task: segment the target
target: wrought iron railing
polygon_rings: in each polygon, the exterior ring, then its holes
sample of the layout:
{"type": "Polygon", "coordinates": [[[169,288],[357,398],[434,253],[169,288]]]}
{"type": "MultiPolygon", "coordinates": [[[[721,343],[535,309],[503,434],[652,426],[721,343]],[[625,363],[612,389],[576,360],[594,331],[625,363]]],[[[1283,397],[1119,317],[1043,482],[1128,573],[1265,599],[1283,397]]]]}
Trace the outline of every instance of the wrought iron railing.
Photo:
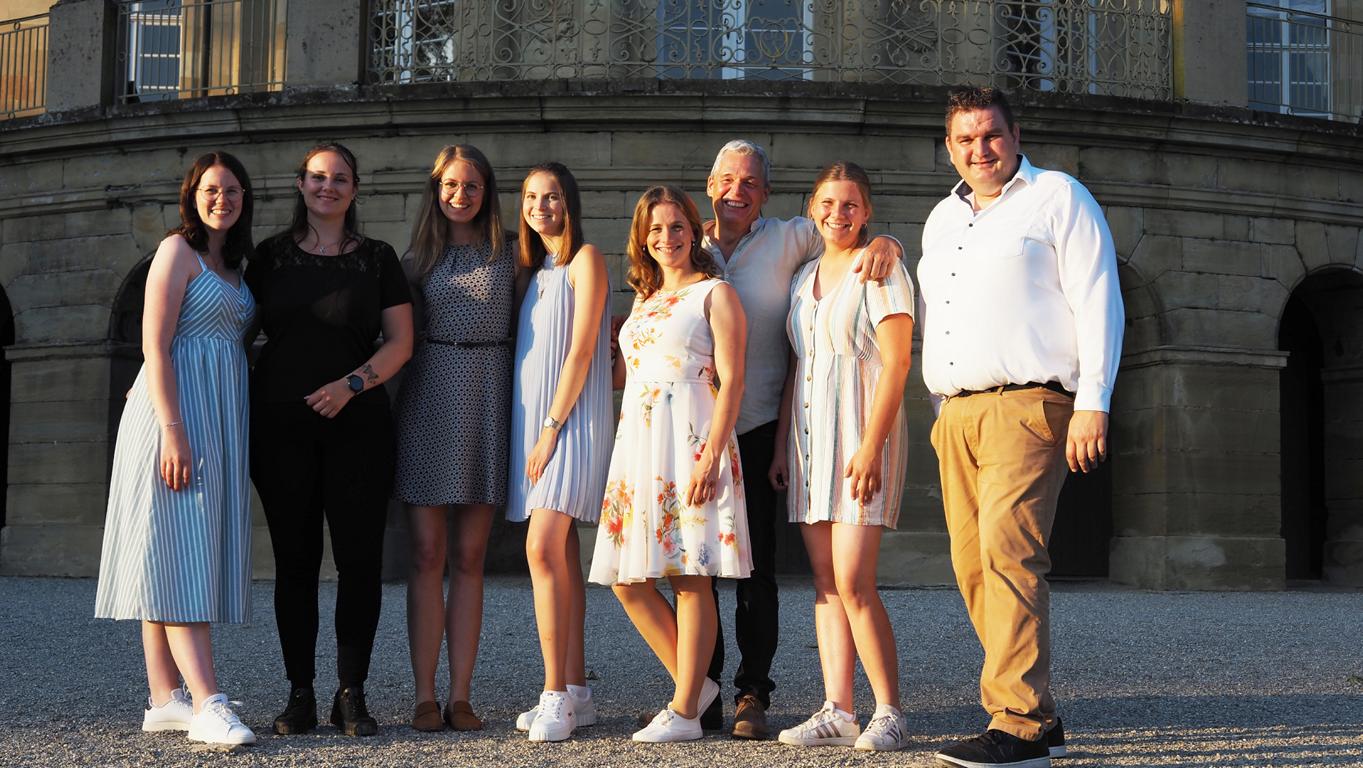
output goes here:
{"type": "Polygon", "coordinates": [[[123,103],[276,90],[283,88],[285,76],[285,41],[287,0],[116,0],[119,9],[114,99],[123,103]]]}
{"type": "MultiPolygon", "coordinates": [[[[1270,2],[1247,2],[1248,82],[1250,107],[1261,110],[1358,122],[1363,111],[1363,21],[1301,10],[1302,2],[1289,9],[1270,2]]],[[[1328,7],[1324,0],[1318,4],[1322,12],[1328,7]]]]}
{"type": "Polygon", "coordinates": [[[48,42],[48,16],[45,14],[0,21],[0,120],[39,114],[45,110],[48,42]]]}
{"type": "Polygon", "coordinates": [[[1171,0],[371,0],[368,75],[372,83],[597,78],[699,79],[734,78],[911,84],[990,83],[1007,88],[1167,99],[1171,97],[1171,0]]]}

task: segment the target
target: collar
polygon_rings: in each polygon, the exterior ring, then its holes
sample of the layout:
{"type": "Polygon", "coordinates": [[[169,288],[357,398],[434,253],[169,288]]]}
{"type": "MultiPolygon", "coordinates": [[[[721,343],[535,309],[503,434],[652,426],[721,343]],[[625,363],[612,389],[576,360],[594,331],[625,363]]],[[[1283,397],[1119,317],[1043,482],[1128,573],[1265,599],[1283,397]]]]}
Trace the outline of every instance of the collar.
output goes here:
{"type": "MultiPolygon", "coordinates": [[[[714,235],[717,224],[716,219],[711,219],[704,222],[702,226],[702,247],[718,251],[718,245],[714,235]]],[[[739,245],[765,227],[769,219],[760,215],[751,223],[748,231],[738,239],[739,245]]]]}
{"type": "MultiPolygon", "coordinates": [[[[1019,162],[1014,174],[1004,186],[999,198],[1002,198],[1019,180],[1029,186],[1034,185],[1038,172],[1030,163],[1024,154],[1017,155],[1019,162]]],[[[973,190],[965,180],[961,179],[953,188],[952,192],[963,201],[967,203],[971,202],[970,198],[973,194],[973,190]]]]}

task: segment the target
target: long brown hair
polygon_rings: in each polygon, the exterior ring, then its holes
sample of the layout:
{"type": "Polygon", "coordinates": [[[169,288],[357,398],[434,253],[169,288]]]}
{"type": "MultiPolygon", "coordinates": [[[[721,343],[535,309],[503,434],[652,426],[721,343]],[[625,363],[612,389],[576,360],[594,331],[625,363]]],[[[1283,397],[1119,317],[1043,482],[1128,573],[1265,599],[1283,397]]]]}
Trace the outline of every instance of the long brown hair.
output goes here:
{"type": "MultiPolygon", "coordinates": [[[[555,265],[564,266],[571,262],[577,251],[585,242],[581,224],[581,201],[576,179],[565,165],[557,162],[548,162],[531,167],[522,183],[520,200],[523,200],[529,180],[538,173],[549,174],[554,178],[562,193],[564,202],[565,218],[560,251],[556,256],[555,265]]],[[[547,253],[542,239],[529,225],[522,210],[519,215],[519,263],[533,272],[542,265],[547,253]]]]}
{"type": "MultiPolygon", "coordinates": [[[[857,186],[865,204],[868,223],[873,212],[870,179],[865,170],[857,164],[849,161],[835,161],[824,168],[814,182],[809,201],[811,212],[821,185],[829,181],[850,181],[857,186]]],[[[869,226],[863,225],[857,237],[857,246],[865,246],[869,241],[869,226]]]]}
{"type": "Polygon", "coordinates": [[[647,239],[653,209],[662,204],[676,205],[682,212],[688,223],[692,236],[690,255],[693,267],[698,271],[710,277],[719,277],[722,273],[712,255],[701,247],[703,233],[700,214],[693,200],[679,188],[668,185],[656,185],[645,191],[635,206],[627,248],[629,263],[627,282],[642,298],[647,298],[659,289],[662,283],[662,272],[660,267],[648,252],[647,239]]]}
{"type": "MultiPolygon", "coordinates": [[[[296,170],[296,177],[300,182],[306,177],[308,164],[312,158],[323,153],[330,152],[339,155],[350,169],[353,183],[357,191],[360,183],[357,160],[354,154],[345,146],[335,142],[328,142],[314,146],[307,154],[296,170]]],[[[289,230],[295,239],[304,239],[311,228],[307,218],[307,208],[301,190],[296,190],[291,222],[289,230]]],[[[343,224],[345,235],[339,250],[343,251],[346,244],[363,239],[359,231],[356,201],[352,200],[346,211],[343,224]]]]}
{"type": "Polygon", "coordinates": [[[181,223],[166,234],[180,234],[196,252],[205,252],[208,248],[208,231],[198,212],[196,196],[202,176],[212,167],[221,165],[233,174],[241,185],[243,190],[239,217],[226,234],[222,255],[226,268],[237,268],[244,257],[249,257],[252,250],[253,193],[250,180],[242,163],[230,153],[214,151],[199,156],[184,177],[179,194],[179,211],[181,223]]]}
{"type": "Polygon", "coordinates": [[[449,223],[440,208],[440,185],[442,176],[453,163],[461,161],[470,164],[482,178],[484,189],[480,201],[480,208],[473,221],[483,238],[491,247],[490,261],[500,257],[505,242],[495,174],[485,155],[473,145],[459,144],[444,146],[435,158],[428,180],[423,189],[421,206],[413,231],[410,248],[418,274],[423,276],[429,273],[441,256],[447,243],[449,223]]]}

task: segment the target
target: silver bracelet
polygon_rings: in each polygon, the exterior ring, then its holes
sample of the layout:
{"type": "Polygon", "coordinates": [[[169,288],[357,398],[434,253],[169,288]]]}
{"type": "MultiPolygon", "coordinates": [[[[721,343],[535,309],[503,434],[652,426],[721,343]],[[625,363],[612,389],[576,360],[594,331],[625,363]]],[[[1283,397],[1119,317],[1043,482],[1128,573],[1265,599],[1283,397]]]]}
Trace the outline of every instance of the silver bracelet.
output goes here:
{"type": "Polygon", "coordinates": [[[162,429],[168,429],[177,426],[183,425],[183,421],[174,421],[163,425],[162,429]]]}

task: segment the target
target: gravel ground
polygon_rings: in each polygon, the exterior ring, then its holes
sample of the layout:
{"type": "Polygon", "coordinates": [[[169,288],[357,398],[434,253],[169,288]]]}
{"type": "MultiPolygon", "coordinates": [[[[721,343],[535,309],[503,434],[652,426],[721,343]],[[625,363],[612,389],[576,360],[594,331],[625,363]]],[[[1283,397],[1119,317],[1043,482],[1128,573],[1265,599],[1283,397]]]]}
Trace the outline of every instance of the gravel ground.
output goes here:
{"type": "MultiPolygon", "coordinates": [[[[934,748],[982,729],[986,720],[977,703],[977,674],[982,657],[957,594],[950,590],[885,591],[899,646],[904,701],[914,739],[908,750],[894,754],[861,754],[838,748],[804,749],[711,736],[697,743],[637,746],[628,741],[636,712],[658,709],[670,695],[665,677],[607,589],[589,588],[588,663],[602,723],[561,745],[532,745],[512,728],[516,712],[536,702],[541,671],[527,579],[490,578],[474,706],[490,723],[480,734],[419,734],[406,725],[411,709],[402,584],[385,585],[384,610],[367,692],[382,732],[370,739],[345,738],[328,725],[311,735],[285,738],[269,735],[269,724],[287,695],[273,624],[270,583],[255,585],[256,623],[215,630],[221,683],[260,738],[254,747],[228,751],[192,746],[181,734],[143,734],[139,729],[145,686],[137,623],[92,620],[94,581],[0,578],[0,766],[379,766],[444,765],[741,766],[931,765],[934,748]]],[[[1058,585],[1053,598],[1055,688],[1073,756],[1057,766],[1363,766],[1363,592],[1322,590],[1273,593],[1146,593],[1102,585],[1058,585]]],[[[810,609],[811,591],[801,580],[783,582],[782,640],[772,677],[778,682],[771,718],[778,728],[795,724],[819,706],[822,696],[810,609]]],[[[323,585],[323,634],[319,642],[319,699],[334,689],[334,643],[328,634],[335,585],[323,585]]],[[[857,698],[863,721],[873,707],[863,680],[857,698]]],[[[732,616],[732,589],[723,595],[723,615],[732,616]]]]}

